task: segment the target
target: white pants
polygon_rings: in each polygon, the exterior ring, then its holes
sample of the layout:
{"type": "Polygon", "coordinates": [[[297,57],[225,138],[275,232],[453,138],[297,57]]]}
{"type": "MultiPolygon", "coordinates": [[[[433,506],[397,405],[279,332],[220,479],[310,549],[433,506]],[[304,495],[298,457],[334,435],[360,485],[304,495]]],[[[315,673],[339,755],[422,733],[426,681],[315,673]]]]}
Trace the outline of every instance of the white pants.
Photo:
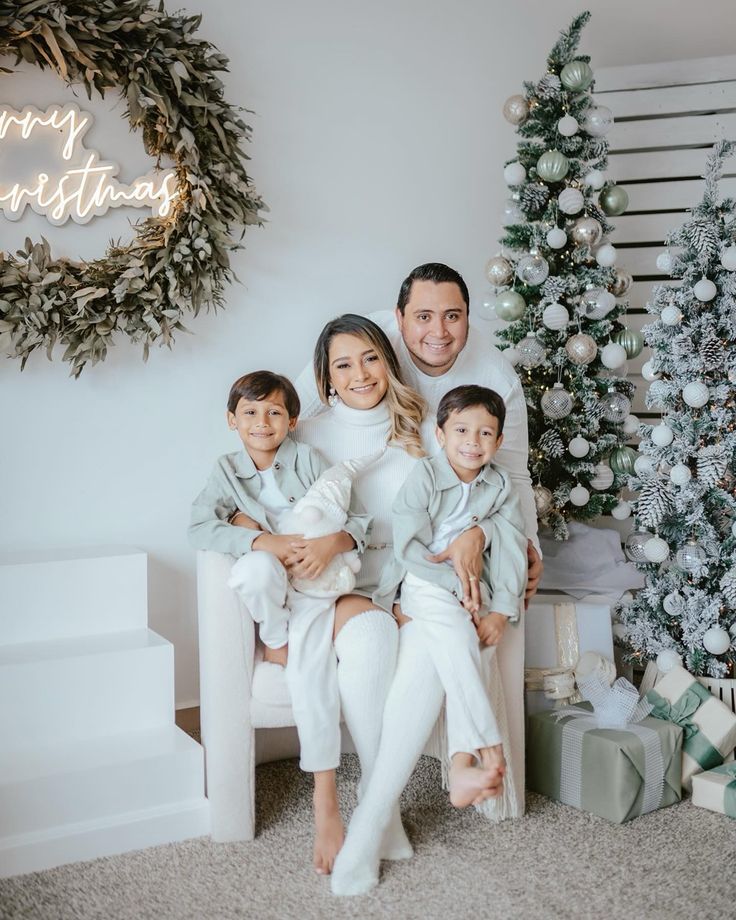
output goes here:
{"type": "MultiPolygon", "coordinates": [[[[474,754],[481,748],[501,744],[501,738],[496,720],[488,698],[488,691],[482,675],[479,639],[471,617],[456,597],[445,589],[407,573],[401,588],[401,611],[415,622],[438,674],[446,695],[447,732],[449,758],[459,752],[474,754]]],[[[488,592],[483,590],[483,601],[487,608],[488,592]]]]}
{"type": "Polygon", "coordinates": [[[288,640],[289,648],[286,675],[301,748],[300,766],[303,771],[313,772],[335,769],[340,763],[340,710],[337,677],[337,660],[333,642],[335,600],[327,598],[313,598],[295,591],[290,587],[286,571],[280,561],[271,553],[254,551],[240,558],[233,566],[228,584],[240,597],[259,626],[260,639],[271,648],[282,647],[288,640]]]}

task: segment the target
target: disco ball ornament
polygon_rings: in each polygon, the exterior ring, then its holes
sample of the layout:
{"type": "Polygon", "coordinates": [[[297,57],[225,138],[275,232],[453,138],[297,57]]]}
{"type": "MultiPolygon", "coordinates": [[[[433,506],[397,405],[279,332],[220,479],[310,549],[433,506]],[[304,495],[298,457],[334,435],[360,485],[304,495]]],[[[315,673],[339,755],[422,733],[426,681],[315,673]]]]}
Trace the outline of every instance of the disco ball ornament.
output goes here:
{"type": "Polygon", "coordinates": [[[689,467],[683,463],[679,463],[672,467],[669,474],[671,482],[675,485],[681,487],[685,486],[692,479],[692,473],[689,467]]]}
{"type": "Polygon", "coordinates": [[[589,88],[593,80],[593,72],[590,66],[587,62],[579,60],[573,60],[564,66],[560,74],[560,79],[564,88],[573,92],[582,92],[589,88]]]}
{"type": "Polygon", "coordinates": [[[578,459],[585,457],[590,452],[590,444],[586,439],[581,436],[575,436],[570,442],[568,446],[568,452],[574,457],[578,459]]]}
{"type": "Polygon", "coordinates": [[[656,266],[658,270],[666,274],[670,274],[673,266],[673,260],[672,255],[669,250],[665,250],[656,257],[656,266]]]}
{"type": "Polygon", "coordinates": [[[644,340],[642,334],[638,331],[627,327],[619,331],[613,336],[613,340],[624,348],[626,352],[627,359],[632,359],[638,356],[644,348],[644,340]]]}
{"type": "Polygon", "coordinates": [[[570,490],[570,502],[577,507],[581,507],[587,504],[590,498],[590,494],[587,488],[578,484],[570,490]]]}
{"type": "Polygon", "coordinates": [[[736,271],[736,245],[730,245],[723,250],[720,258],[721,266],[725,269],[731,271],[736,271]]]}
{"type": "Polygon", "coordinates": [[[613,294],[604,288],[594,287],[586,290],[581,297],[580,302],[580,312],[589,319],[596,320],[603,318],[615,308],[616,304],[613,294]]]}
{"type": "Polygon", "coordinates": [[[610,268],[614,266],[618,257],[618,253],[615,247],[611,243],[606,243],[598,247],[598,248],[595,252],[595,258],[598,265],[604,268],[610,268]]]}
{"type": "Polygon", "coordinates": [[[554,302],[546,307],[543,312],[542,319],[544,326],[553,331],[558,331],[563,329],[568,325],[570,317],[566,308],[560,303],[554,302]]]}
{"type": "Polygon", "coordinates": [[[529,334],[518,343],[516,347],[519,354],[519,364],[528,369],[534,368],[543,363],[546,357],[546,351],[539,338],[532,334],[529,334]]]}
{"type": "Polygon", "coordinates": [[[634,464],[637,457],[637,452],[632,448],[627,446],[623,446],[613,450],[609,457],[609,465],[616,475],[624,476],[628,476],[632,474],[634,470],[634,464]]]}
{"type": "Polygon", "coordinates": [[[699,381],[695,381],[686,385],[682,391],[682,398],[687,405],[693,408],[701,408],[709,401],[709,391],[707,386],[703,383],[699,381]]]}
{"type": "Polygon", "coordinates": [[[541,519],[553,508],[553,496],[550,490],[540,484],[536,484],[533,488],[534,499],[537,517],[541,519]]]}
{"type": "Polygon", "coordinates": [[[706,559],[706,553],[702,546],[695,540],[690,540],[682,547],[677,551],[675,560],[676,564],[688,574],[695,574],[699,572],[706,559]]]}
{"type": "Polygon", "coordinates": [[[652,538],[652,534],[647,531],[634,531],[625,539],[624,551],[627,558],[634,563],[645,563],[648,561],[644,553],[644,547],[648,541],[652,538]]]}
{"type": "Polygon", "coordinates": [[[632,275],[619,269],[616,269],[614,273],[614,280],[610,289],[614,296],[619,297],[623,296],[629,289],[633,281],[632,275]]]}
{"type": "Polygon", "coordinates": [[[664,562],[670,556],[670,551],[667,542],[658,536],[653,536],[643,545],[643,551],[647,561],[657,564],[664,562]]]}
{"type": "Polygon", "coordinates": [[[595,191],[602,189],[605,183],[605,177],[603,172],[596,169],[591,169],[585,176],[583,182],[590,188],[595,191]]]}
{"type": "Polygon", "coordinates": [[[590,336],[584,333],[578,333],[569,338],[565,345],[565,351],[570,361],[577,366],[587,365],[595,359],[597,352],[597,346],[594,339],[590,336]]]}
{"type": "Polygon", "coordinates": [[[529,116],[529,106],[527,101],[524,96],[516,94],[508,98],[504,104],[503,109],[503,117],[510,123],[517,126],[523,124],[529,116]]]}
{"type": "Polygon", "coordinates": [[[600,207],[607,216],[618,216],[623,214],[627,209],[629,202],[629,198],[627,192],[619,186],[615,185],[605,187],[600,193],[599,198],[600,207]]]}
{"type": "Polygon", "coordinates": [[[526,308],[526,303],[523,297],[517,292],[513,290],[506,290],[497,295],[494,305],[495,312],[498,317],[507,322],[512,322],[518,320],[524,315],[526,308]]]}
{"type": "Polygon", "coordinates": [[[642,479],[650,478],[655,475],[655,469],[652,461],[648,456],[640,455],[636,457],[634,464],[634,471],[635,475],[642,479]]]}
{"type": "Polygon", "coordinates": [[[683,318],[683,314],[677,306],[672,305],[668,305],[661,311],[660,318],[663,324],[669,326],[675,326],[681,323],[683,318]]]}
{"type": "Polygon", "coordinates": [[[501,287],[509,283],[513,275],[513,268],[510,262],[502,256],[498,255],[490,258],[486,264],[485,273],[489,282],[496,287],[501,287]]]}
{"type": "Polygon", "coordinates": [[[607,421],[614,424],[622,424],[630,412],[631,406],[630,400],[627,397],[613,389],[609,389],[599,402],[602,418],[607,421]]]}
{"type": "Polygon", "coordinates": [[[559,119],[557,125],[557,129],[560,134],[565,137],[570,137],[576,134],[579,127],[578,120],[568,114],[559,119]]]}
{"type": "Polygon", "coordinates": [[[715,626],[708,629],[703,636],[703,646],[710,654],[717,655],[723,654],[730,648],[731,638],[728,632],[721,627],[715,626]]]}
{"type": "Polygon", "coordinates": [[[612,509],[611,513],[614,518],[621,521],[629,518],[632,512],[631,505],[625,501],[621,501],[612,509]]]}
{"type": "Polygon", "coordinates": [[[594,474],[590,481],[590,485],[597,491],[605,491],[614,483],[614,473],[611,467],[605,463],[598,463],[594,469],[594,474]]]}
{"type": "Polygon", "coordinates": [[[673,430],[666,423],[661,423],[653,428],[651,434],[651,439],[655,446],[661,447],[665,447],[672,443],[674,436],[673,430]]]}
{"type": "Polygon", "coordinates": [[[609,369],[613,369],[620,368],[627,361],[627,354],[624,347],[614,342],[610,342],[601,349],[601,360],[604,366],[609,369]]]}
{"type": "Polygon", "coordinates": [[[626,416],[623,422],[623,432],[628,435],[636,435],[638,432],[640,421],[636,415],[630,414],[626,416]]]}
{"type": "Polygon", "coordinates": [[[603,137],[609,132],[614,122],[614,117],[612,112],[607,106],[595,106],[587,110],[584,116],[582,126],[584,131],[592,137],[603,137]]]}
{"type": "Polygon", "coordinates": [[[562,229],[558,227],[551,228],[546,235],[546,242],[551,248],[556,250],[564,248],[568,240],[566,232],[562,229]]]}
{"type": "Polygon", "coordinates": [[[503,223],[505,227],[517,223],[521,223],[525,220],[525,216],[518,205],[516,201],[512,199],[508,199],[505,203],[503,210],[503,223]]]}
{"type": "Polygon", "coordinates": [[[601,240],[603,232],[600,222],[594,218],[590,217],[581,217],[572,226],[570,232],[570,236],[575,244],[592,248],[601,240]]]}
{"type": "Polygon", "coordinates": [[[550,150],[542,154],[538,160],[536,168],[538,176],[545,182],[556,183],[561,182],[567,174],[569,169],[569,161],[567,157],[559,151],[555,150],[550,150]]]}
{"type": "Polygon", "coordinates": [[[517,161],[506,165],[503,172],[504,180],[509,187],[515,187],[520,185],[525,181],[527,174],[526,168],[517,161]]]}
{"type": "Polygon", "coordinates": [[[709,279],[703,276],[693,287],[693,292],[696,298],[702,302],[709,302],[716,296],[717,292],[716,285],[709,279]]]}
{"type": "Polygon", "coordinates": [[[558,196],[558,204],[559,210],[566,214],[571,215],[577,214],[583,209],[585,200],[581,191],[576,188],[565,188],[558,196]]]}
{"type": "Polygon", "coordinates": [[[558,420],[567,417],[573,409],[573,396],[563,387],[562,383],[555,383],[552,388],[546,391],[541,397],[540,404],[544,415],[553,420],[558,420]]]}
{"type": "Polygon", "coordinates": [[[657,670],[661,673],[667,673],[675,667],[681,667],[683,663],[682,657],[675,651],[671,649],[666,649],[657,654],[656,661],[657,670]]]}
{"type": "Polygon", "coordinates": [[[545,258],[534,252],[530,254],[522,257],[517,264],[516,271],[517,277],[525,284],[531,286],[537,286],[543,283],[549,275],[549,265],[545,258]]]}
{"type": "Polygon", "coordinates": [[[650,359],[643,364],[641,370],[642,377],[649,382],[659,379],[661,375],[654,365],[653,361],[650,359]]]}

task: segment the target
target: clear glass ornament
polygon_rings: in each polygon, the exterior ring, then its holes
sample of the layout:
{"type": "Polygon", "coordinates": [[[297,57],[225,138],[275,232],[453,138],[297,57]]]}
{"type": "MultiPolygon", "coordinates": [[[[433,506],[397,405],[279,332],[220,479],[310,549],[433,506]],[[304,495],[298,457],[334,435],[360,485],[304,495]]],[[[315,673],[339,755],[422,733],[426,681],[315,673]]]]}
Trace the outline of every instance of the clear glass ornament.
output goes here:
{"type": "Polygon", "coordinates": [[[617,392],[613,389],[609,389],[605,395],[599,402],[602,418],[614,424],[622,424],[630,412],[631,408],[630,400],[622,394],[617,392]]]}
{"type": "Polygon", "coordinates": [[[485,270],[486,276],[489,282],[496,287],[500,287],[509,283],[513,276],[513,268],[510,262],[502,256],[498,255],[490,258],[486,264],[485,270]]]}
{"type": "Polygon", "coordinates": [[[516,349],[519,354],[519,362],[523,367],[531,369],[538,366],[543,363],[546,357],[546,350],[540,340],[534,334],[529,334],[517,344],[516,349]]]}
{"type": "Polygon", "coordinates": [[[579,333],[569,338],[565,345],[565,351],[571,363],[579,366],[589,364],[595,359],[597,352],[597,346],[594,339],[590,336],[584,333],[579,333]]]}
{"type": "Polygon", "coordinates": [[[682,569],[689,574],[698,574],[706,559],[706,553],[702,546],[695,540],[690,540],[682,547],[677,551],[675,560],[677,565],[682,569]]]}
{"type": "Polygon", "coordinates": [[[595,106],[587,110],[584,116],[582,126],[584,131],[592,137],[601,137],[606,135],[610,130],[614,122],[614,117],[612,112],[607,106],[595,106]]]}
{"type": "Polygon", "coordinates": [[[585,291],[580,299],[580,312],[588,318],[596,320],[603,318],[614,309],[616,303],[614,295],[610,291],[596,286],[585,291]]]}
{"type": "Polygon", "coordinates": [[[530,286],[537,286],[543,283],[547,278],[549,274],[549,266],[545,258],[537,253],[532,253],[521,258],[518,263],[516,269],[517,277],[524,283],[530,286]]]}
{"type": "Polygon", "coordinates": [[[624,551],[627,558],[634,563],[645,563],[648,561],[644,553],[644,547],[648,541],[652,538],[652,534],[647,531],[634,531],[626,538],[624,546],[624,551]]]}
{"type": "Polygon", "coordinates": [[[524,215],[516,201],[512,199],[508,199],[505,203],[503,210],[503,222],[504,226],[507,226],[518,223],[522,223],[525,219],[524,215]]]}
{"type": "Polygon", "coordinates": [[[540,402],[543,413],[548,417],[554,420],[558,420],[567,416],[571,413],[573,406],[573,397],[559,382],[554,384],[552,389],[546,391],[542,396],[540,402]]]}

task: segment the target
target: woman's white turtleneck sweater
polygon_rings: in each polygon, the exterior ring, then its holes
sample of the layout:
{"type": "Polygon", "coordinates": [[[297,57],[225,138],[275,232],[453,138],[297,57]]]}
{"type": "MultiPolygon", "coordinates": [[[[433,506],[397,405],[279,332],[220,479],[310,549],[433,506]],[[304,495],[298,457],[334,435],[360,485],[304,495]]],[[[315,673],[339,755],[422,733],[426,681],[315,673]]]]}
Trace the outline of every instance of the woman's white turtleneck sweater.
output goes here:
{"type": "MultiPolygon", "coordinates": [[[[368,546],[362,560],[362,567],[357,576],[356,592],[370,596],[375,591],[383,568],[392,558],[392,527],[391,510],[394,499],[416,461],[401,447],[389,446],[381,458],[360,473],[353,486],[357,498],[372,517],[372,523],[368,546]]],[[[331,464],[376,453],[386,446],[390,430],[389,410],[385,400],[377,406],[368,410],[352,409],[341,403],[315,417],[299,422],[295,432],[295,438],[315,448],[331,464]]]]}

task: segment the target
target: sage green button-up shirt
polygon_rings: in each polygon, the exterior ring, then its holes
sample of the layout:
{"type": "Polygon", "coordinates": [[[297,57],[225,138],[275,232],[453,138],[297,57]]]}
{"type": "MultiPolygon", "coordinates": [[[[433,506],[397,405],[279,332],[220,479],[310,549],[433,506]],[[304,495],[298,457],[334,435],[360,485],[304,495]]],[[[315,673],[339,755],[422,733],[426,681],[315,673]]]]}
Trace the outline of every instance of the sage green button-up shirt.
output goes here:
{"type": "MultiPolygon", "coordinates": [[[[211,550],[239,556],[251,551],[253,541],[264,531],[230,525],[227,521],[236,510],[242,511],[260,524],[266,531],[270,531],[265,511],[258,501],[262,483],[254,463],[245,449],[219,457],[205,487],[193,502],[188,533],[191,546],[197,549],[211,550]]],[[[319,453],[308,445],[297,442],[287,437],[279,447],[272,465],[277,486],[290,504],[298,501],[328,466],[319,453]]],[[[359,553],[364,552],[370,519],[353,496],[344,528],[353,538],[359,553]]]]}
{"type": "MultiPolygon", "coordinates": [[[[390,611],[398,586],[408,572],[462,597],[459,580],[452,567],[444,563],[432,563],[426,559],[434,532],[457,506],[461,496],[461,483],[443,452],[434,457],[423,459],[415,465],[393,503],[394,560],[384,571],[373,601],[390,611]]],[[[468,529],[477,525],[485,532],[487,549],[484,553],[482,577],[492,597],[491,610],[507,615],[513,622],[518,619],[527,576],[527,539],[519,498],[508,473],[487,463],[472,483],[468,509],[471,519],[468,529]]]]}

